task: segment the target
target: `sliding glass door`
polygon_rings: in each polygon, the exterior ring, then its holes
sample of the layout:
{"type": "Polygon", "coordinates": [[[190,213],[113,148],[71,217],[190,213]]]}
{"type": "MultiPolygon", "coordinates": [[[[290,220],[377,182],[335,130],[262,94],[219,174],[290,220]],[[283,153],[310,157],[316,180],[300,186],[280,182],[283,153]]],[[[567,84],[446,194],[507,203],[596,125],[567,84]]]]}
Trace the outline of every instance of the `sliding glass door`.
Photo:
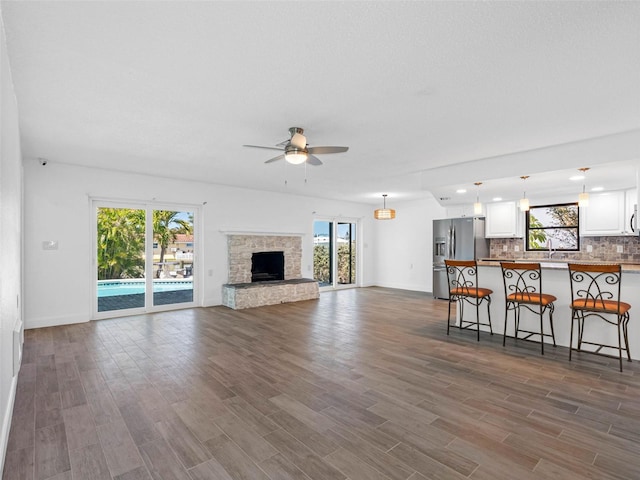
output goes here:
{"type": "Polygon", "coordinates": [[[96,249],[95,262],[96,280],[94,317],[102,317],[190,306],[194,304],[194,264],[195,258],[194,211],[189,209],[157,209],[150,206],[109,204],[104,202],[95,202],[96,222],[96,249]]]}
{"type": "Polygon", "coordinates": [[[348,286],[355,286],[357,282],[357,248],[356,223],[347,221],[317,220],[314,223],[314,258],[313,262],[314,279],[318,281],[321,288],[336,288],[348,286]]]}

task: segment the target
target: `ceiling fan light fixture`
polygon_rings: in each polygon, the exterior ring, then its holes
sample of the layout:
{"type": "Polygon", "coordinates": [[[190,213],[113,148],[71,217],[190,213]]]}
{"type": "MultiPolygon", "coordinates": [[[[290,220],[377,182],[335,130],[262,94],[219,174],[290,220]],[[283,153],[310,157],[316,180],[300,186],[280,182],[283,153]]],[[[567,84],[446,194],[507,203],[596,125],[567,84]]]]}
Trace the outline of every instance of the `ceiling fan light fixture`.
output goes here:
{"type": "Polygon", "coordinates": [[[307,153],[301,150],[295,149],[291,149],[286,151],[284,155],[286,161],[292,164],[296,165],[304,163],[307,159],[307,153]]]}
{"type": "Polygon", "coordinates": [[[383,194],[383,209],[376,209],[374,212],[374,218],[377,220],[390,220],[395,218],[396,214],[395,210],[386,208],[386,200],[387,194],[383,194]]]}

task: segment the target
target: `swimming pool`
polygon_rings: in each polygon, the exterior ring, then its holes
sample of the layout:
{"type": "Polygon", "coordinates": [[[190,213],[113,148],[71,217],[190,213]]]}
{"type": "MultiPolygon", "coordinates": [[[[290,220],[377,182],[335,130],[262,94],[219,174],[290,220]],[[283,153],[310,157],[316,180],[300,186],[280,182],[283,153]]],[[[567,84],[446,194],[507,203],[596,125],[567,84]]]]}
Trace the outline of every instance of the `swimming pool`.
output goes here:
{"type": "MultiPolygon", "coordinates": [[[[145,282],[140,280],[100,280],[97,285],[97,298],[113,296],[141,294],[145,293],[145,282]]],[[[153,285],[153,289],[154,293],[193,289],[193,282],[190,278],[189,280],[154,280],[153,285]]]]}

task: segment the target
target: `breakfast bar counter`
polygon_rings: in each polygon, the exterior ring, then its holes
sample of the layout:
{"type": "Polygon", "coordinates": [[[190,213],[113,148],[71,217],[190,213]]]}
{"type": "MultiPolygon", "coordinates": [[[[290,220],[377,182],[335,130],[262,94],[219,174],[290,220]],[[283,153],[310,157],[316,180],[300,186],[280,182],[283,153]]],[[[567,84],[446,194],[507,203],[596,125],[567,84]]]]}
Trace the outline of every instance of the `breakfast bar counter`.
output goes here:
{"type": "MultiPolygon", "coordinates": [[[[554,318],[556,345],[569,347],[571,320],[571,289],[567,261],[527,260],[525,262],[537,262],[541,264],[542,272],[542,287],[544,292],[556,296],[554,318]]],[[[640,264],[622,264],[622,274],[621,301],[631,304],[628,332],[631,356],[633,360],[640,360],[640,264]]],[[[505,295],[500,260],[478,260],[478,280],[481,287],[492,289],[491,317],[494,334],[502,334],[504,330],[505,312],[505,295]]],[[[585,330],[584,339],[614,345],[618,344],[616,327],[598,319],[589,319],[585,330]]],[[[539,317],[523,310],[521,316],[521,329],[539,331],[539,317]]],[[[507,329],[507,337],[514,335],[513,313],[510,313],[507,329]]],[[[485,308],[480,308],[480,322],[487,322],[487,313],[485,308]]],[[[617,351],[603,349],[602,353],[612,354],[617,357],[617,351]]],[[[507,342],[515,342],[514,338],[507,338],[507,342]]],[[[574,262],[578,263],[606,263],[604,262],[574,262]]],[[[481,331],[488,331],[488,327],[481,327],[481,331]]],[[[545,317],[545,330],[549,327],[545,317]]],[[[538,340],[540,336],[533,336],[532,339],[538,340]]],[[[546,338],[546,343],[551,342],[550,338],[546,338]]],[[[521,262],[526,260],[515,260],[521,262]]]]}

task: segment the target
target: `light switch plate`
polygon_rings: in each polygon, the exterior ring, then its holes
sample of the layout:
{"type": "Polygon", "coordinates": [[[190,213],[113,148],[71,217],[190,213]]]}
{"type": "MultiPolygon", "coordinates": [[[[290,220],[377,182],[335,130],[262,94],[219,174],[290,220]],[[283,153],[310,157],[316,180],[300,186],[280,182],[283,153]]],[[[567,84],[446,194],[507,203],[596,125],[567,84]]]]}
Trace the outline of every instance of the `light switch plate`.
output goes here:
{"type": "Polygon", "coordinates": [[[590,253],[593,251],[593,246],[591,245],[587,245],[586,250],[589,254],[590,253]]]}
{"type": "Polygon", "coordinates": [[[617,253],[623,253],[624,249],[623,251],[623,246],[621,245],[617,245],[617,253]]]}
{"type": "Polygon", "coordinates": [[[42,246],[43,250],[57,250],[58,248],[58,241],[54,240],[48,240],[42,242],[42,246]]]}

